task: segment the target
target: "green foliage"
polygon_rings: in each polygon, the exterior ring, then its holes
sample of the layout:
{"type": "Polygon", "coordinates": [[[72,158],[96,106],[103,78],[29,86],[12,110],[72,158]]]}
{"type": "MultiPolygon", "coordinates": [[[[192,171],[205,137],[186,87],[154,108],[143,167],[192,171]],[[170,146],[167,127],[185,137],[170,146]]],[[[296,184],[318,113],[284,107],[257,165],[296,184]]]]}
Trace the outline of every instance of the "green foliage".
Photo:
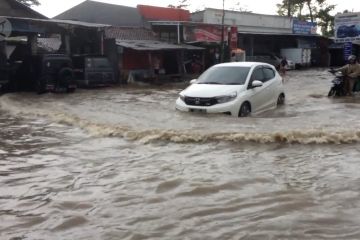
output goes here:
{"type": "Polygon", "coordinates": [[[25,5],[30,7],[31,6],[36,6],[40,5],[40,4],[39,0],[16,0],[16,1],[21,3],[25,5]]]}
{"type": "Polygon", "coordinates": [[[314,22],[318,22],[317,23],[321,30],[321,33],[326,36],[329,36],[333,34],[334,16],[330,12],[335,9],[335,5],[328,5],[325,0],[283,0],[281,4],[277,4],[278,10],[278,15],[284,16],[295,17],[301,20],[314,22]]]}
{"type": "Polygon", "coordinates": [[[318,25],[321,29],[321,31],[322,35],[327,36],[333,36],[334,34],[334,16],[330,14],[331,11],[335,9],[335,5],[330,5],[323,8],[321,8],[318,12],[316,18],[317,16],[318,21],[318,25]]]}
{"type": "Polygon", "coordinates": [[[188,1],[190,0],[179,0],[177,4],[175,5],[168,5],[169,8],[173,8],[186,9],[189,5],[188,1]]]}

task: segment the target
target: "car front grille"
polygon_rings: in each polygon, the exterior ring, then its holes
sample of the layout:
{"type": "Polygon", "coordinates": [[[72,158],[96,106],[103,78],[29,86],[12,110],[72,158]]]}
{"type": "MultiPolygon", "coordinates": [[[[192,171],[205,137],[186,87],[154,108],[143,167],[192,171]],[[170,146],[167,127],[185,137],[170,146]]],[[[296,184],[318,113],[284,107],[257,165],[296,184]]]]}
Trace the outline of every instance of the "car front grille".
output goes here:
{"type": "Polygon", "coordinates": [[[212,106],[217,104],[218,102],[216,98],[205,98],[189,97],[185,97],[185,102],[187,105],[194,106],[212,106]]]}

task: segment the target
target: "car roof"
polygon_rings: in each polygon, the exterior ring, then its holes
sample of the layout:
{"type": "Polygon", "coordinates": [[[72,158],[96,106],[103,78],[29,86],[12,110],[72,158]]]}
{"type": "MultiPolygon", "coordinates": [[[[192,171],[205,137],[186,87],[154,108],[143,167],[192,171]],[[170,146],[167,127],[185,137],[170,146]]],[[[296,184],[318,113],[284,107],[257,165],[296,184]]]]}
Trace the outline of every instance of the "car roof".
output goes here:
{"type": "Polygon", "coordinates": [[[251,67],[262,66],[264,65],[272,67],[273,66],[267,63],[259,62],[230,62],[228,63],[223,63],[215,65],[216,67],[229,66],[247,67],[251,67]]]}

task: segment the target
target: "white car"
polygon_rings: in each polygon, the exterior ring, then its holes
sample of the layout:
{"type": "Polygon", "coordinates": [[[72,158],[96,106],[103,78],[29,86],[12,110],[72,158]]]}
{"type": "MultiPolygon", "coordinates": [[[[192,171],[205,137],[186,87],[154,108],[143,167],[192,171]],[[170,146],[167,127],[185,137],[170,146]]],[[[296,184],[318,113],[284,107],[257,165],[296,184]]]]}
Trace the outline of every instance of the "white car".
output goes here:
{"type": "Polygon", "coordinates": [[[266,63],[252,62],[233,62],[214,65],[203,73],[198,79],[191,81],[192,85],[180,92],[179,97],[176,102],[176,109],[189,112],[220,113],[229,114],[233,116],[245,117],[252,113],[257,113],[274,108],[285,103],[285,94],[282,79],[276,70],[272,65],[266,63]]]}
{"type": "Polygon", "coordinates": [[[287,60],[287,66],[284,68],[287,70],[295,70],[296,68],[296,66],[294,62],[290,60],[287,60]]]}

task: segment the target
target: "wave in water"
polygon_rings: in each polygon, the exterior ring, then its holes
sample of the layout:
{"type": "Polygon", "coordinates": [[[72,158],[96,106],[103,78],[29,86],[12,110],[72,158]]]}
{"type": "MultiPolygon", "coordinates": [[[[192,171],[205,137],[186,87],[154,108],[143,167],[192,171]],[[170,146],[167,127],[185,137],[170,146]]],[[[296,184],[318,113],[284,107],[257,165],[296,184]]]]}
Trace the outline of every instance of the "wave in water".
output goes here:
{"type": "Polygon", "coordinates": [[[236,143],[252,142],[259,143],[281,143],[314,144],[343,144],[356,143],[360,142],[360,130],[339,130],[331,132],[330,129],[297,130],[278,132],[258,132],[254,131],[240,132],[208,132],[185,129],[184,130],[174,129],[157,129],[139,130],[126,126],[97,123],[71,115],[63,113],[52,113],[38,109],[27,110],[21,107],[15,107],[11,104],[1,101],[2,108],[7,110],[14,114],[21,115],[30,115],[38,117],[44,117],[50,119],[55,122],[78,127],[86,131],[92,135],[102,137],[119,137],[134,141],[138,141],[142,143],[150,143],[160,141],[179,143],[200,143],[226,141],[236,143]]]}

